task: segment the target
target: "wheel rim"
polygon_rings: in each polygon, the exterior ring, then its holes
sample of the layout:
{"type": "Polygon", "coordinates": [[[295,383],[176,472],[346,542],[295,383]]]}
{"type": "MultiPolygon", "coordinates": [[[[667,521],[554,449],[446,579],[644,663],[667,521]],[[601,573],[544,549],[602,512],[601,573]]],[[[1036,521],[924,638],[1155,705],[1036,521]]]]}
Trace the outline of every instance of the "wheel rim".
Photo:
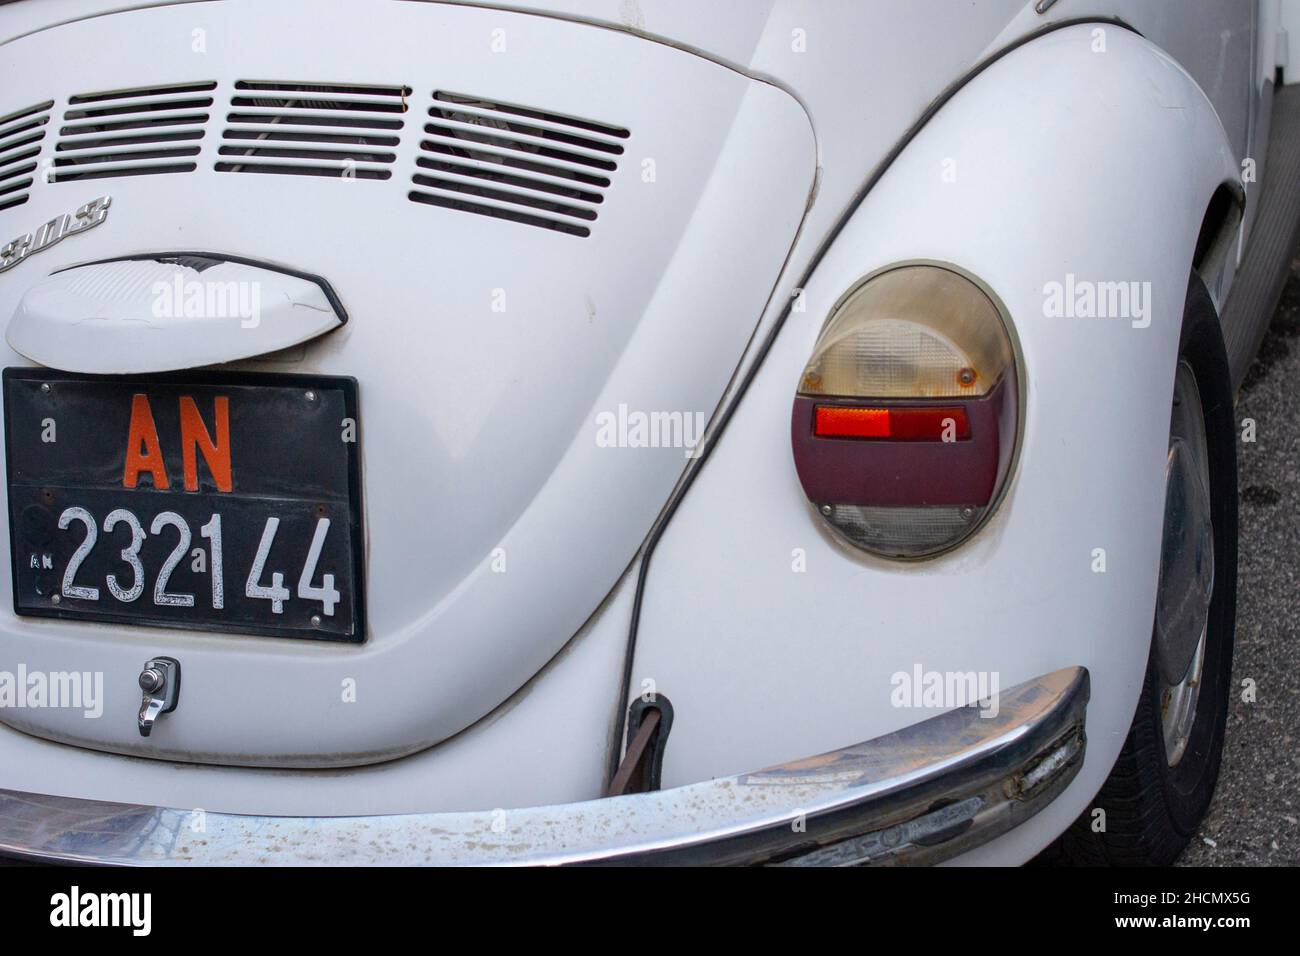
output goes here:
{"type": "Polygon", "coordinates": [[[1199,393],[1194,372],[1185,360],[1177,368],[1165,478],[1165,509],[1155,627],[1156,656],[1161,687],[1161,716],[1166,758],[1171,768],[1182,759],[1196,719],[1214,579],[1214,542],[1210,492],[1208,448],[1199,393]]]}

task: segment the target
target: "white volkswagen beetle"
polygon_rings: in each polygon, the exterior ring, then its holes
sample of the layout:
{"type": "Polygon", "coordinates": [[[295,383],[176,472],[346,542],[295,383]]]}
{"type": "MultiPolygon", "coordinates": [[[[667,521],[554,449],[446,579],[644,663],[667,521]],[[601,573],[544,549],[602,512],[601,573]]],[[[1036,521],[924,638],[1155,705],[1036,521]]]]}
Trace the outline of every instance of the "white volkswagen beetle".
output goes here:
{"type": "Polygon", "coordinates": [[[1230,685],[1236,561],[1235,391],[1264,332],[1300,224],[1300,102],[1289,63],[1300,57],[1298,0],[882,0],[866,3],[514,0],[509,4],[399,0],[19,0],[0,5],[0,303],[7,531],[0,600],[0,854],[103,863],[1025,862],[1053,842],[1072,860],[1167,863],[1178,856],[1215,790],[1230,685]]]}

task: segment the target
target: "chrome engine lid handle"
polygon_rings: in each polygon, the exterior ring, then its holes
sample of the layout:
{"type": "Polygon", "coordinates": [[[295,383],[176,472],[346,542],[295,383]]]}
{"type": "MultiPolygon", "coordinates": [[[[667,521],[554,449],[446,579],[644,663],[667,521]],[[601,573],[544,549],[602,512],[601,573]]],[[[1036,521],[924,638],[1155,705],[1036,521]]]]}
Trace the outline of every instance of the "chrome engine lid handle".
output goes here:
{"type": "Polygon", "coordinates": [[[146,662],[138,678],[138,684],[143,692],[143,696],[138,716],[138,728],[141,736],[149,737],[157,718],[176,709],[179,697],[180,663],[173,658],[157,657],[146,662]]]}

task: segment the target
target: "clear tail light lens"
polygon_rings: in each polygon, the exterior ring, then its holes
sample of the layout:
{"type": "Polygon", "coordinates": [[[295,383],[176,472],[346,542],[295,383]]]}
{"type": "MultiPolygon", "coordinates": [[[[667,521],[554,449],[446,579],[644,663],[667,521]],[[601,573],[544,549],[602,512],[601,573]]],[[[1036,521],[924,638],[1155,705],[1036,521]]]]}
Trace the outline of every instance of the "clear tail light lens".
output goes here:
{"type": "Polygon", "coordinates": [[[1010,330],[997,303],[980,286],[956,270],[936,264],[908,264],[876,273],[848,292],[834,308],[804,370],[792,413],[792,442],[797,470],[809,501],[838,533],[859,548],[889,557],[919,558],[945,551],[969,536],[993,512],[1010,471],[1019,423],[1019,382],[1010,330]]]}

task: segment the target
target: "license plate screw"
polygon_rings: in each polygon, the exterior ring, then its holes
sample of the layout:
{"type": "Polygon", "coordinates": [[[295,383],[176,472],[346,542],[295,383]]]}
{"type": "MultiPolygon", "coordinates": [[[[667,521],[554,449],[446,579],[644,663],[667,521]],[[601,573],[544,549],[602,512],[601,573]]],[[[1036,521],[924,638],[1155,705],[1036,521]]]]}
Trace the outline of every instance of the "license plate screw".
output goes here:
{"type": "Polygon", "coordinates": [[[53,594],[50,599],[53,604],[57,604],[61,603],[61,596],[58,594],[53,594]]]}
{"type": "Polygon", "coordinates": [[[46,382],[41,384],[40,388],[41,392],[47,394],[51,392],[51,388],[50,383],[46,382]]]}
{"type": "Polygon", "coordinates": [[[317,395],[314,390],[309,390],[305,393],[305,397],[308,402],[315,402],[317,398],[317,395]]]}
{"type": "Polygon", "coordinates": [[[312,615],[310,621],[313,627],[319,627],[322,623],[322,618],[318,615],[312,615]]]}

